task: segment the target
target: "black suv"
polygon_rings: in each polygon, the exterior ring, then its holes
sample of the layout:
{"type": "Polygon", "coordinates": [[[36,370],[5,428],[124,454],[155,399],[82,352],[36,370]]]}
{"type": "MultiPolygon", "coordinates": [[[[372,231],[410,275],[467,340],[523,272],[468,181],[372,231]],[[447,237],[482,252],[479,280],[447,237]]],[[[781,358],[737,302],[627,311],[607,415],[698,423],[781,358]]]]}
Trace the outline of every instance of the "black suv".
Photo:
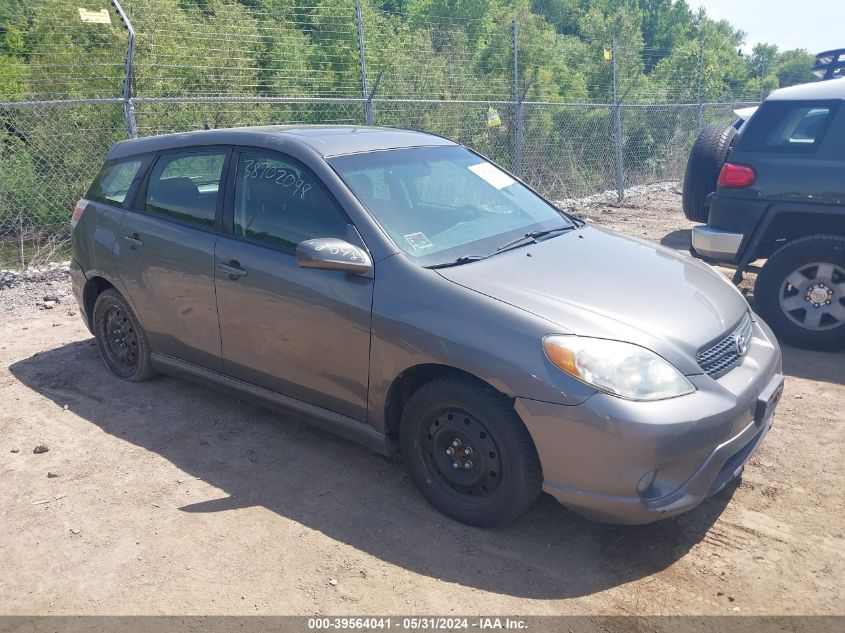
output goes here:
{"type": "Polygon", "coordinates": [[[755,307],[782,341],[814,349],[830,349],[845,346],[845,107],[845,77],[775,90],[737,132],[734,127],[705,130],[696,142],[687,170],[684,205],[687,216],[708,223],[692,230],[693,253],[707,260],[736,267],[734,282],[739,283],[756,260],[767,260],[760,270],[755,287],[755,307]],[[706,181],[704,165],[698,162],[703,154],[722,157],[715,192],[700,196],[693,185],[706,181]]]}

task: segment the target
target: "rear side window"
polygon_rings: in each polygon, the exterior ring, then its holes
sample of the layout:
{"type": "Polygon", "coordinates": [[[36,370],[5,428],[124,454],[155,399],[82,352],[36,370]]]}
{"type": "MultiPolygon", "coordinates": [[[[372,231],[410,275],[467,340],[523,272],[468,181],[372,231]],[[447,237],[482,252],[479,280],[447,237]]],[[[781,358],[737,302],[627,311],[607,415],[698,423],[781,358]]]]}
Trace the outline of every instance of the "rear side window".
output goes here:
{"type": "Polygon", "coordinates": [[[777,152],[813,152],[822,141],[832,118],[839,106],[839,101],[771,101],[763,104],[749,122],[740,139],[738,149],[742,151],[777,152]]]}
{"type": "Polygon", "coordinates": [[[227,152],[220,150],[211,152],[174,153],[162,155],[155,164],[149,177],[145,207],[147,212],[171,218],[183,222],[209,227],[214,227],[221,177],[227,152]]]}
{"type": "Polygon", "coordinates": [[[103,167],[86,195],[87,199],[120,205],[124,204],[130,189],[138,177],[143,160],[139,159],[108,163],[103,167]]]}

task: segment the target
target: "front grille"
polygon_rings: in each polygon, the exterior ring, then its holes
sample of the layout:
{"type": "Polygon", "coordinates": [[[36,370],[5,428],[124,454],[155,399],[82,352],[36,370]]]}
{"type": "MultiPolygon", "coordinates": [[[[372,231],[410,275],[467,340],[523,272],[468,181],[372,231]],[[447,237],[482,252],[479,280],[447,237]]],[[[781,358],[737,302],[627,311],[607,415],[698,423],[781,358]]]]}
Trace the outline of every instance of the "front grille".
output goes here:
{"type": "Polygon", "coordinates": [[[699,351],[697,355],[698,362],[702,370],[710,376],[717,377],[722,375],[734,367],[742,358],[747,350],[752,334],[752,325],[750,313],[746,313],[739,325],[724,338],[713,344],[699,351]]]}

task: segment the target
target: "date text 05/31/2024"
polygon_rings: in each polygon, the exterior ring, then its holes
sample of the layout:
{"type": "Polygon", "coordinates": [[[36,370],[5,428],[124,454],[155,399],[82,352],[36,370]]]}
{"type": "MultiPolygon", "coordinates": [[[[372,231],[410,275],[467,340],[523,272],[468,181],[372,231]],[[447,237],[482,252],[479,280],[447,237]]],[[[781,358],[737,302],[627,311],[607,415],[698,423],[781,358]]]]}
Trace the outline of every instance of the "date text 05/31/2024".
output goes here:
{"type": "Polygon", "coordinates": [[[499,617],[477,617],[473,618],[457,617],[406,617],[402,618],[380,617],[317,617],[308,619],[308,630],[372,630],[376,629],[423,630],[522,630],[527,628],[527,623],[523,620],[517,618],[499,617]]]}

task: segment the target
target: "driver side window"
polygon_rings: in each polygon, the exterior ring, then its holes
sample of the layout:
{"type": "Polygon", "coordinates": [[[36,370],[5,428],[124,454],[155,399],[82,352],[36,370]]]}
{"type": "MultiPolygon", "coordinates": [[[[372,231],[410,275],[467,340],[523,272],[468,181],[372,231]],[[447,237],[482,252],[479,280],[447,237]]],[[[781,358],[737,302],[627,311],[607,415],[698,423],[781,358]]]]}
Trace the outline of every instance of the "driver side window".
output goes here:
{"type": "Polygon", "coordinates": [[[234,195],[234,233],[269,245],[293,251],[298,243],[307,239],[329,237],[346,238],[348,220],[316,176],[308,169],[296,161],[275,153],[258,151],[242,151],[239,156],[234,195]]]}

